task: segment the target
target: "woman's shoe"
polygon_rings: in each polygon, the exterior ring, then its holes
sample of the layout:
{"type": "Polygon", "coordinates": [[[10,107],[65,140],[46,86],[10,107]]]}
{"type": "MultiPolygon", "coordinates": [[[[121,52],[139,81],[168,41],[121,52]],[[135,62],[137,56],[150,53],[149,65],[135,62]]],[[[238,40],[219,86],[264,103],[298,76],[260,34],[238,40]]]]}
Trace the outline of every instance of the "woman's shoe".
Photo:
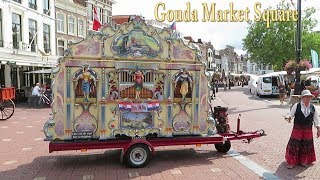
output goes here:
{"type": "Polygon", "coordinates": [[[295,166],[291,165],[287,165],[288,170],[289,169],[291,169],[295,166]]]}

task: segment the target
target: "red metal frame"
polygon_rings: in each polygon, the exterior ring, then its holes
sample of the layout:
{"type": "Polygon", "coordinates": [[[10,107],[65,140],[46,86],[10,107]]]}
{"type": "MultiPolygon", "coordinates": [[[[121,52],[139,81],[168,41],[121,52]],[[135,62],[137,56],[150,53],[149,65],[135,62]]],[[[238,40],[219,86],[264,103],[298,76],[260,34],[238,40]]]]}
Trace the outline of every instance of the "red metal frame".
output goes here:
{"type": "Polygon", "coordinates": [[[239,134],[235,133],[225,133],[218,135],[205,137],[199,136],[172,137],[155,138],[141,139],[113,139],[102,141],[97,140],[87,141],[54,141],[50,142],[49,147],[49,153],[56,151],[76,150],[99,149],[124,149],[124,153],[131,146],[135,144],[144,144],[148,145],[151,149],[154,154],[154,147],[164,146],[187,145],[213,144],[222,143],[225,141],[244,139],[250,140],[253,138],[257,138],[263,136],[264,134],[256,132],[257,133],[243,133],[239,134]]]}
{"type": "Polygon", "coordinates": [[[245,139],[249,142],[254,138],[256,138],[267,135],[261,130],[250,132],[244,132],[240,130],[240,114],[237,121],[237,132],[218,133],[217,135],[209,136],[205,137],[201,136],[187,136],[167,137],[151,138],[115,139],[111,139],[103,141],[95,140],[87,141],[89,140],[83,141],[51,141],[49,145],[49,153],[56,151],[76,150],[99,149],[123,149],[124,155],[130,147],[135,144],[146,144],[151,150],[154,155],[155,151],[154,148],[161,146],[189,145],[212,144],[224,143],[226,141],[245,139]]]}

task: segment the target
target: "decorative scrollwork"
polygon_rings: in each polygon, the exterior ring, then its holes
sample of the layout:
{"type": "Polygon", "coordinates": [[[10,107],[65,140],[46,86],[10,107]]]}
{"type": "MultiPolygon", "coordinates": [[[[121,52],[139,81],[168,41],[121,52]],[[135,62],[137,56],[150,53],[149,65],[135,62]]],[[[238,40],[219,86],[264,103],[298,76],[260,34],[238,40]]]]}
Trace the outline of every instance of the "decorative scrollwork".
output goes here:
{"type": "Polygon", "coordinates": [[[46,137],[45,140],[52,140],[53,134],[53,133],[49,131],[49,129],[54,127],[55,125],[55,121],[53,120],[54,116],[54,115],[51,114],[51,116],[48,121],[44,124],[43,129],[43,131],[46,137]]]}
{"type": "Polygon", "coordinates": [[[188,125],[189,125],[188,128],[186,128],[182,126],[177,128],[175,127],[178,122],[174,122],[173,125],[174,130],[178,132],[189,132],[192,126],[192,125],[191,121],[187,121],[188,125]]]}

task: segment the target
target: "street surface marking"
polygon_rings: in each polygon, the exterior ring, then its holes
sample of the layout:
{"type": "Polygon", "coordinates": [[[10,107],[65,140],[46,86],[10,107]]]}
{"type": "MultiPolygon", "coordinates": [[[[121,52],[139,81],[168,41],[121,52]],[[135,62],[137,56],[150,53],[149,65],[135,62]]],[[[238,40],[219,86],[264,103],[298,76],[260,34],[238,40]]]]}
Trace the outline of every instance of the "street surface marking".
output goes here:
{"type": "Polygon", "coordinates": [[[32,147],[25,147],[27,148],[23,148],[22,151],[25,151],[32,150],[32,147]]]}
{"type": "Polygon", "coordinates": [[[16,160],[10,160],[12,161],[7,161],[3,164],[8,165],[9,165],[13,164],[17,162],[16,160]]]}
{"type": "Polygon", "coordinates": [[[48,162],[56,162],[58,160],[56,159],[51,158],[46,161],[48,162]]]}
{"type": "Polygon", "coordinates": [[[83,180],[93,180],[94,179],[94,175],[84,175],[83,178],[83,180]]]}
{"type": "Polygon", "coordinates": [[[20,123],[18,122],[10,122],[14,124],[20,123]]]}
{"type": "Polygon", "coordinates": [[[34,121],[37,122],[42,122],[40,121],[34,121]]]}
{"type": "Polygon", "coordinates": [[[27,126],[25,127],[31,128],[34,126],[27,126]]]}
{"type": "Polygon", "coordinates": [[[217,168],[211,168],[211,171],[214,172],[221,172],[221,169],[217,168]]]}
{"type": "Polygon", "coordinates": [[[38,141],[42,140],[42,138],[36,138],[33,140],[38,141]]]}
{"type": "Polygon", "coordinates": [[[266,180],[280,180],[280,178],[276,176],[272,173],[262,167],[256,163],[245,157],[241,155],[237,152],[232,149],[231,148],[229,152],[228,150],[228,154],[232,157],[233,157],[237,160],[242,164],[253,171],[254,172],[261,177],[266,180]]]}
{"type": "Polygon", "coordinates": [[[32,180],[46,180],[46,177],[36,177],[32,180]]]}
{"type": "Polygon", "coordinates": [[[18,131],[15,133],[21,134],[25,132],[22,131],[18,131]]]}
{"type": "Polygon", "coordinates": [[[182,174],[180,170],[171,170],[171,172],[173,175],[178,174],[182,174]]]}
{"type": "Polygon", "coordinates": [[[8,126],[1,126],[1,128],[4,128],[2,129],[7,128],[8,128],[8,126]]]}
{"type": "Polygon", "coordinates": [[[7,142],[13,140],[11,139],[2,139],[2,141],[7,142]]]}
{"type": "Polygon", "coordinates": [[[138,172],[134,172],[132,173],[128,173],[130,179],[131,178],[139,177],[139,173],[138,172]]]}
{"type": "Polygon", "coordinates": [[[28,119],[25,117],[21,117],[23,118],[19,118],[22,119],[28,119]]]}

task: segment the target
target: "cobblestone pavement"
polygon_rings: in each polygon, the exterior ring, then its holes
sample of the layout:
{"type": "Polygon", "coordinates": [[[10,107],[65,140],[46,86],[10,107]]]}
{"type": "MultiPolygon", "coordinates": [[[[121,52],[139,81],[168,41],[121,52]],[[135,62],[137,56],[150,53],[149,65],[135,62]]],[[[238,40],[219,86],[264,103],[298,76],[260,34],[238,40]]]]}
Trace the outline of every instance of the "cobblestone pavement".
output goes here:
{"type": "MultiPolygon", "coordinates": [[[[236,123],[237,115],[241,113],[241,128],[245,131],[255,130],[263,128],[267,134],[267,136],[259,139],[253,140],[250,144],[246,144],[237,142],[232,144],[234,149],[239,153],[272,172],[278,177],[282,179],[320,179],[320,164],[319,162],[309,167],[305,168],[298,166],[290,170],[286,168],[285,158],[285,149],[290,136],[293,124],[284,120],[284,116],[289,112],[289,105],[281,106],[277,98],[258,98],[251,95],[246,87],[243,88],[239,87],[235,87],[226,92],[222,91],[216,95],[219,99],[213,102],[214,105],[224,105],[229,107],[229,120],[231,124],[231,128],[236,129],[236,123]]],[[[320,139],[314,138],[315,148],[317,155],[317,159],[319,159],[320,143],[320,139]]],[[[318,110],[320,110],[320,104],[315,104],[318,110]]],[[[314,137],[316,137],[316,132],[314,129],[314,137]]]]}
{"type": "MultiPolygon", "coordinates": [[[[48,142],[43,141],[44,136],[41,131],[44,123],[47,119],[49,115],[50,109],[30,109],[23,107],[17,107],[14,116],[6,121],[0,121],[0,179],[35,179],[39,180],[46,179],[200,179],[262,179],[260,177],[233,157],[216,152],[213,145],[205,145],[200,147],[190,146],[180,146],[157,148],[157,154],[145,168],[136,169],[132,169],[120,164],[120,150],[93,150],[86,152],[75,151],[48,153],[48,142]]],[[[298,167],[292,170],[285,169],[284,154],[286,144],[289,137],[292,125],[283,120],[282,116],[286,114],[287,108],[253,97],[246,93],[246,88],[231,88],[226,92],[220,90],[218,94],[218,100],[214,100],[213,105],[227,105],[229,108],[229,117],[232,129],[235,130],[237,114],[242,113],[241,121],[243,130],[255,130],[263,128],[267,131],[268,136],[254,140],[251,144],[247,144],[240,141],[233,141],[232,144],[234,150],[272,172],[277,176],[284,179],[303,178],[315,179],[318,177],[319,169],[317,164],[308,168],[304,168],[298,167]]],[[[318,138],[315,141],[317,150],[320,144],[318,138]]]]}

